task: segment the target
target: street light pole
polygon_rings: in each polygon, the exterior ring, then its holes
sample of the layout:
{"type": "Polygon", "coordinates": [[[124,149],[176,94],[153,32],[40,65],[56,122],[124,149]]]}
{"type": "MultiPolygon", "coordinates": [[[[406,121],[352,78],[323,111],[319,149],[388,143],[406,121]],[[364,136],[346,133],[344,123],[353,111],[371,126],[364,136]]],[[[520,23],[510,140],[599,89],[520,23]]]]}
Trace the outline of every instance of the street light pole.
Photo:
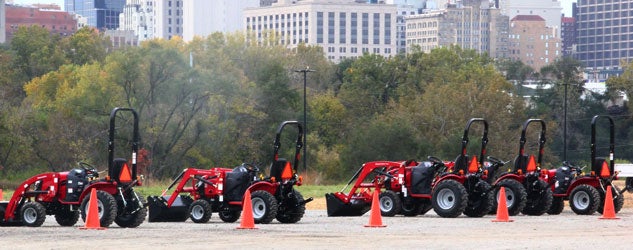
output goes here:
{"type": "Polygon", "coordinates": [[[567,161],[567,93],[568,83],[563,83],[564,87],[564,133],[564,143],[563,160],[566,161],[567,161]]]}
{"type": "Polygon", "coordinates": [[[310,70],[308,65],[306,68],[301,70],[295,70],[295,72],[299,73],[303,73],[303,81],[304,85],[303,94],[304,103],[303,112],[303,124],[304,128],[303,145],[303,161],[304,169],[308,170],[307,169],[307,134],[308,130],[307,125],[307,73],[310,72],[315,72],[315,70],[310,70]]]}

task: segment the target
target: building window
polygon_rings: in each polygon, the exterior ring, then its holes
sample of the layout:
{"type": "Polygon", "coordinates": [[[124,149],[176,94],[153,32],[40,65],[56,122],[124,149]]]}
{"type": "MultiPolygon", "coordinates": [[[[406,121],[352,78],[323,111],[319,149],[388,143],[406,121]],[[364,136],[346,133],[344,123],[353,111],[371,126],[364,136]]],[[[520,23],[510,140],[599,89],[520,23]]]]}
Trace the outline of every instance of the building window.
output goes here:
{"type": "Polygon", "coordinates": [[[368,24],[369,20],[368,13],[362,13],[362,44],[368,44],[368,32],[369,26],[368,24]]]}
{"type": "Polygon", "coordinates": [[[342,44],[346,43],[346,14],[348,13],[342,12],[339,15],[339,43],[343,43],[342,44]]]}
{"type": "Polygon", "coordinates": [[[373,44],[380,44],[380,14],[378,13],[374,13],[373,18],[373,40],[373,44]]]}
{"type": "Polygon", "coordinates": [[[357,44],[357,31],[358,33],[357,26],[357,13],[351,13],[351,44],[357,44]]]}
{"type": "Polygon", "coordinates": [[[334,16],[335,18],[335,13],[333,12],[328,12],[328,43],[331,43],[329,44],[335,43],[335,21],[334,16]]]}
{"type": "Polygon", "coordinates": [[[387,13],[386,15],[385,13],[385,18],[384,23],[385,27],[384,42],[386,44],[391,44],[391,14],[387,13]]]}
{"type": "Polygon", "coordinates": [[[323,43],[323,23],[324,25],[323,18],[323,12],[317,12],[317,43],[323,43]]]}

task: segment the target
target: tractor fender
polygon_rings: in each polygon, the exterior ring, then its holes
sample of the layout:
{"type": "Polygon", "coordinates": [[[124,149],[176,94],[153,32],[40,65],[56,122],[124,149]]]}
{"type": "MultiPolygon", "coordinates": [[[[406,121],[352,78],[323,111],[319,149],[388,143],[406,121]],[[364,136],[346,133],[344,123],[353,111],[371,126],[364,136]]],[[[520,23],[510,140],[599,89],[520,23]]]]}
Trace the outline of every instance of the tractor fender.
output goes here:
{"type": "Polygon", "coordinates": [[[600,182],[598,178],[594,177],[587,176],[585,177],[580,177],[574,180],[570,185],[567,190],[566,196],[569,196],[574,188],[578,187],[577,186],[585,184],[596,188],[600,187],[600,182]]]}
{"type": "Polygon", "coordinates": [[[463,184],[466,178],[463,176],[462,176],[456,174],[450,173],[445,175],[444,175],[438,178],[439,179],[435,182],[436,184],[442,181],[447,180],[454,180],[462,184],[463,184]]]}
{"type": "Polygon", "coordinates": [[[114,196],[116,196],[117,192],[117,187],[115,183],[100,181],[101,182],[96,182],[89,185],[85,187],[81,194],[79,199],[79,203],[81,203],[85,197],[90,195],[91,190],[94,188],[94,189],[104,191],[114,196]]]}
{"type": "Polygon", "coordinates": [[[512,173],[506,173],[504,174],[503,174],[495,181],[493,186],[497,185],[499,182],[505,179],[513,179],[521,183],[523,183],[525,179],[525,176],[512,173]]]}
{"type": "Polygon", "coordinates": [[[250,191],[252,193],[259,190],[262,190],[272,194],[275,195],[278,188],[280,184],[278,183],[272,183],[264,181],[260,181],[253,184],[246,190],[250,191]]]}

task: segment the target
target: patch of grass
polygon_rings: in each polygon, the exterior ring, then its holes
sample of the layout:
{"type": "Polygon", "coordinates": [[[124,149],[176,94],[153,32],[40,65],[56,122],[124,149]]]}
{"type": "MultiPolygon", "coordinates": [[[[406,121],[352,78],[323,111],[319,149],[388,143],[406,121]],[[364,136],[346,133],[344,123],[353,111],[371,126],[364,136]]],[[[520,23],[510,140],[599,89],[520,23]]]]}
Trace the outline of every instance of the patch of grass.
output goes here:
{"type": "Polygon", "coordinates": [[[322,197],[324,197],[326,193],[331,193],[338,192],[346,185],[342,184],[338,184],[340,185],[303,185],[295,188],[302,194],[302,196],[306,198],[311,197],[317,198],[322,197]]]}

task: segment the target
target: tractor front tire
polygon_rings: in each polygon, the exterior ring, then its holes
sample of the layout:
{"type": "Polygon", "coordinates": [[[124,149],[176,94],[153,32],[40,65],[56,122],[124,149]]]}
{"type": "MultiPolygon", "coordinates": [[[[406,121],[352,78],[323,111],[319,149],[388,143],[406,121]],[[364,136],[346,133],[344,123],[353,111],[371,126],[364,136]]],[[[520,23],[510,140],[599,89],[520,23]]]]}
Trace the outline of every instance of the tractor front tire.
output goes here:
{"type": "Polygon", "coordinates": [[[195,201],[189,206],[189,216],[191,220],[195,223],[205,223],[209,221],[211,217],[212,213],[212,208],[209,202],[203,199],[199,199],[195,201]]]}
{"type": "Polygon", "coordinates": [[[379,204],[381,212],[381,215],[387,217],[392,217],[399,213],[401,213],[400,212],[402,208],[402,202],[399,196],[394,192],[390,190],[386,190],[386,191],[380,193],[379,198],[379,204]]]}
{"type": "Polygon", "coordinates": [[[24,204],[20,210],[20,214],[21,220],[25,226],[34,227],[40,227],[44,222],[46,218],[46,209],[41,203],[33,201],[34,202],[29,202],[24,204]]]}
{"type": "MultiPolygon", "coordinates": [[[[147,215],[147,208],[143,207],[139,209],[134,209],[133,214],[125,210],[115,218],[115,223],[121,227],[126,228],[135,228],[141,225],[144,221],[147,215]]],[[[140,196],[135,192],[133,192],[134,197],[127,203],[130,204],[139,204],[137,203],[145,204],[146,202],[142,196],[140,196]],[[136,199],[137,196],[139,200],[136,199]]]]}
{"type": "Polygon", "coordinates": [[[74,211],[66,209],[64,209],[57,211],[57,212],[54,217],[55,217],[56,222],[61,226],[74,226],[77,222],[79,218],[79,211],[74,211]]]}
{"type": "Polygon", "coordinates": [[[553,200],[553,193],[549,185],[544,180],[538,179],[536,182],[537,187],[529,192],[528,193],[526,205],[522,212],[522,213],[527,215],[538,216],[542,215],[548,211],[552,204],[553,200]]]}
{"type": "Polygon", "coordinates": [[[263,190],[258,190],[253,192],[251,196],[252,210],[254,222],[258,224],[267,224],[271,222],[276,217],[278,210],[278,204],[274,196],[270,193],[263,190]]]}
{"type": "Polygon", "coordinates": [[[279,222],[288,224],[289,223],[296,223],[301,220],[304,215],[306,210],[303,196],[299,192],[294,189],[294,200],[284,202],[286,207],[282,210],[280,207],[277,213],[276,218],[279,222]]]}
{"type": "Polygon", "coordinates": [[[218,214],[220,218],[223,222],[230,223],[232,223],[236,221],[240,218],[240,211],[233,211],[229,210],[227,211],[220,211],[218,214]]]}
{"type": "Polygon", "coordinates": [[[446,218],[455,218],[462,214],[465,210],[468,203],[468,194],[464,186],[460,183],[454,180],[445,180],[439,182],[434,188],[432,194],[432,205],[435,212],[440,216],[446,218]]]}
{"type": "Polygon", "coordinates": [[[547,213],[551,215],[556,215],[561,214],[564,209],[564,198],[560,197],[554,197],[552,203],[552,204],[548,210],[547,213]]]}
{"type": "Polygon", "coordinates": [[[468,205],[463,213],[469,217],[482,217],[487,214],[492,210],[493,206],[493,193],[491,190],[492,188],[490,184],[480,179],[473,192],[468,194],[468,205]]]}
{"type": "Polygon", "coordinates": [[[592,186],[586,184],[582,184],[574,188],[571,193],[569,199],[570,207],[576,214],[581,215],[591,215],[595,213],[598,207],[601,202],[600,195],[596,188],[592,186]]]}
{"type": "MultiPolygon", "coordinates": [[[[117,214],[117,206],[115,198],[111,194],[101,190],[97,190],[96,194],[97,198],[98,215],[101,227],[109,227],[113,222],[117,214]]],[[[81,215],[83,221],[85,222],[87,217],[88,203],[90,199],[90,195],[87,195],[83,200],[80,207],[81,215]]]]}
{"type": "Polygon", "coordinates": [[[495,214],[498,207],[499,193],[500,188],[504,187],[505,192],[506,196],[506,203],[509,215],[514,216],[520,213],[526,205],[527,199],[527,193],[524,186],[516,180],[512,179],[503,179],[496,185],[493,196],[493,208],[490,212],[491,214],[495,214]]]}

